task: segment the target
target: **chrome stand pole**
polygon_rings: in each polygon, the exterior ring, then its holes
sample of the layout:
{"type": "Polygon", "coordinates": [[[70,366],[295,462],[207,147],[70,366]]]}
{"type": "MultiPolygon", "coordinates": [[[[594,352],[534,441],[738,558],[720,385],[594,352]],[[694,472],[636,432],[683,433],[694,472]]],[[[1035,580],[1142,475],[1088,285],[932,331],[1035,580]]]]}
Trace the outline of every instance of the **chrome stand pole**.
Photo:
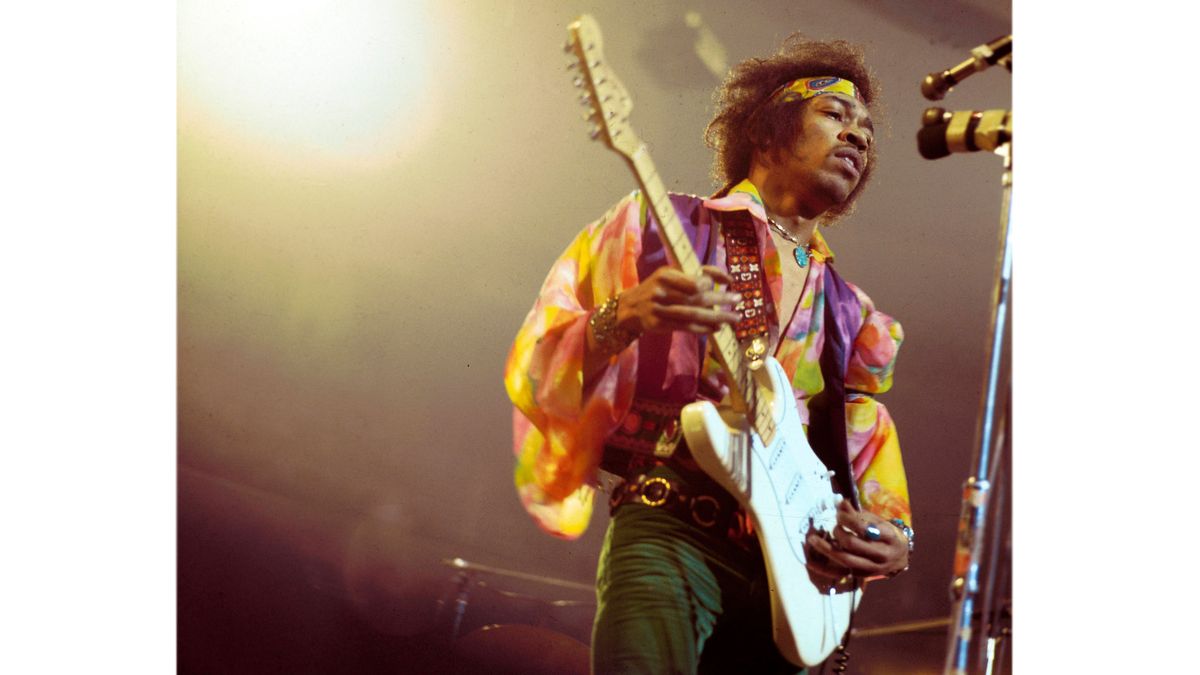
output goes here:
{"type": "Polygon", "coordinates": [[[1011,495],[1011,484],[1010,471],[1006,471],[1002,462],[1005,453],[1011,453],[1011,446],[1006,444],[1011,435],[1007,422],[1011,419],[1011,388],[1005,398],[1004,414],[999,423],[998,439],[995,446],[1000,449],[993,457],[991,472],[993,483],[994,507],[987,527],[991,528],[987,559],[987,578],[982,591],[983,603],[978,614],[987,639],[979,644],[978,661],[984,665],[984,675],[992,675],[998,657],[997,646],[1008,633],[1006,614],[1011,605],[1009,596],[1007,571],[1011,563],[1010,537],[1005,536],[1011,529],[1005,517],[1005,499],[1011,495]],[[997,579],[1002,581],[1001,589],[997,595],[997,579]]]}
{"type": "Polygon", "coordinates": [[[1006,322],[1009,306],[1011,267],[1010,211],[1012,186],[1012,143],[1006,143],[995,150],[1004,159],[1003,189],[999,238],[999,249],[994,276],[990,338],[986,351],[986,381],[981,401],[976,434],[976,452],[972,474],[965,482],[954,563],[954,574],[950,589],[954,604],[945,669],[946,675],[967,675],[969,648],[972,635],[972,620],[978,587],[979,562],[982,554],[982,534],[986,524],[988,503],[991,487],[991,458],[996,435],[993,430],[997,392],[1008,388],[1000,386],[1002,354],[1006,336],[1006,322]]]}

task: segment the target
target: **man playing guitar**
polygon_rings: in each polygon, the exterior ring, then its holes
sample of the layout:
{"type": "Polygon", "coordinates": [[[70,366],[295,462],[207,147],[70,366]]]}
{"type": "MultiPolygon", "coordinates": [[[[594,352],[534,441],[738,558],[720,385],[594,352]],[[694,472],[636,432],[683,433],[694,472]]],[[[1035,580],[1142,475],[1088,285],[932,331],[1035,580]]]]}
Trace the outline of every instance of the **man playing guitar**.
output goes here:
{"type": "MultiPolygon", "coordinates": [[[[698,399],[721,400],[729,388],[711,354],[712,332],[730,325],[750,360],[774,357],[787,375],[808,443],[831,471],[843,498],[836,508],[836,527],[805,530],[806,583],[837,585],[893,576],[907,568],[913,538],[907,486],[894,424],[874,395],[889,390],[902,329],[832,270],[833,255],[819,230],[849,211],[876,163],[870,108],[876,87],[858,49],[841,41],[813,42],[794,35],[770,58],[747,60],[732,69],[705,137],[716,153],[714,173],[724,187],[709,199],[671,194],[670,203],[702,266],[695,277],[671,266],[644,190],[630,195],[581,233],[554,264],[513,345],[506,367],[505,386],[514,404],[515,481],[524,506],[543,529],[559,537],[576,538],[588,524],[600,476],[608,477],[612,515],[597,573],[598,608],[593,637],[594,673],[795,673],[800,661],[783,657],[773,641],[770,585],[753,519],[735,496],[699,467],[680,429],[680,409],[698,399]]],[[[793,625],[821,617],[789,617],[793,625]]]]}

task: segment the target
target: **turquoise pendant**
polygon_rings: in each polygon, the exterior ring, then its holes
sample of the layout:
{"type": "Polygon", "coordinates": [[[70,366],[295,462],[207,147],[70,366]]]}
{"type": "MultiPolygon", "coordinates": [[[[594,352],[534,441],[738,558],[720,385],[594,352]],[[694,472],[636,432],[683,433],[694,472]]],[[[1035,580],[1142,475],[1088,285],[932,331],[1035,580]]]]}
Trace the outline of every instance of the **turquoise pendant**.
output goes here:
{"type": "Polygon", "coordinates": [[[794,257],[798,265],[802,268],[807,266],[809,258],[807,247],[797,246],[794,250],[794,257]]]}

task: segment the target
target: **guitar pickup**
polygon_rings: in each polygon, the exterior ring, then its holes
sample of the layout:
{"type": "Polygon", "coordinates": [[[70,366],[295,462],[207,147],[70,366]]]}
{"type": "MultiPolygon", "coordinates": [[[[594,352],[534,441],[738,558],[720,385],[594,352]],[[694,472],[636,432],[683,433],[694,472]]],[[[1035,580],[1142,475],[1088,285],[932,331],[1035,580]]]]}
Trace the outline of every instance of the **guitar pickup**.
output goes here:
{"type": "Polygon", "coordinates": [[[778,442],[768,461],[768,468],[772,470],[774,469],[778,462],[782,457],[786,449],[786,442],[778,442]]]}
{"type": "Polygon", "coordinates": [[[799,473],[795,473],[785,494],[785,504],[790,504],[800,489],[802,481],[799,473]]]}

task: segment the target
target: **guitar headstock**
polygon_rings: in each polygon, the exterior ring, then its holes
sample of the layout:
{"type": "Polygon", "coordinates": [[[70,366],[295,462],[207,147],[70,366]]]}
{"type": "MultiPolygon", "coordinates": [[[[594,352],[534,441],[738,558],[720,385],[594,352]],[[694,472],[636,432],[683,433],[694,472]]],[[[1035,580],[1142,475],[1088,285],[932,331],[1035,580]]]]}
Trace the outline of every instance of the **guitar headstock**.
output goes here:
{"type": "Polygon", "coordinates": [[[567,68],[575,75],[574,85],[582,91],[580,102],[590,110],[584,118],[593,122],[591,138],[602,140],[608,147],[630,159],[642,143],[628,123],[629,114],[633,106],[632,100],[624,86],[609,67],[603,54],[602,37],[598,24],[592,16],[584,14],[568,26],[570,38],[564,49],[575,58],[567,68]]]}

